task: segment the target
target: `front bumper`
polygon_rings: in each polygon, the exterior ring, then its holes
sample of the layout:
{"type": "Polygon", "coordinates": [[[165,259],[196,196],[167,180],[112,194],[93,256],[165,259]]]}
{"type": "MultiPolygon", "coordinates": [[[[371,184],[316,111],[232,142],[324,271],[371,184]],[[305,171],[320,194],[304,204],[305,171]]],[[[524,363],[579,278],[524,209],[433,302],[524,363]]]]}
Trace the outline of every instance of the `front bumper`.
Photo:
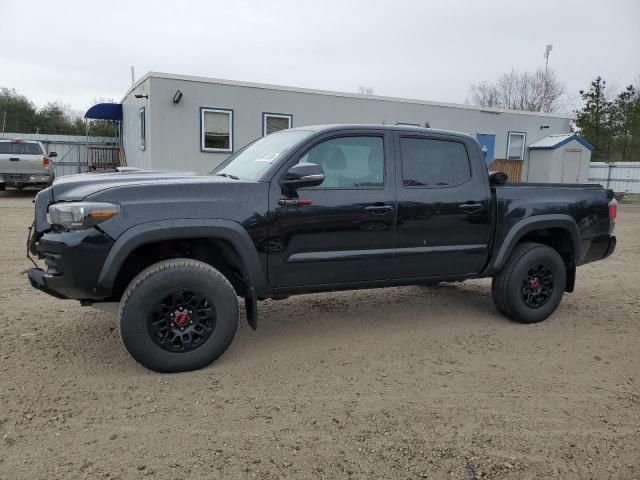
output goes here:
{"type": "Polygon", "coordinates": [[[110,290],[99,287],[98,281],[102,266],[113,244],[113,240],[95,228],[91,228],[86,230],[46,233],[39,238],[35,247],[39,258],[44,259],[46,266],[46,270],[39,268],[32,268],[27,271],[28,278],[32,286],[57,298],[85,300],[86,299],[95,300],[107,298],[111,294],[110,290]]]}

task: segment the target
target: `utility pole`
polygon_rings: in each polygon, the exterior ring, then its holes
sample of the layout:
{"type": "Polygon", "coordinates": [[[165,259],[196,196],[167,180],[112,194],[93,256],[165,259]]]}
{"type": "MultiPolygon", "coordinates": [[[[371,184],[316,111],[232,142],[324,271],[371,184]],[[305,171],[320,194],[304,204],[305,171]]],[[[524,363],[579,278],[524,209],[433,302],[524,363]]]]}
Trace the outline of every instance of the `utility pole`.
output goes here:
{"type": "Polygon", "coordinates": [[[133,85],[135,82],[134,67],[132,64],[131,69],[131,84],[133,85]]]}
{"type": "Polygon", "coordinates": [[[2,132],[4,135],[5,130],[6,120],[6,115],[7,113],[5,109],[3,116],[2,132]]]}

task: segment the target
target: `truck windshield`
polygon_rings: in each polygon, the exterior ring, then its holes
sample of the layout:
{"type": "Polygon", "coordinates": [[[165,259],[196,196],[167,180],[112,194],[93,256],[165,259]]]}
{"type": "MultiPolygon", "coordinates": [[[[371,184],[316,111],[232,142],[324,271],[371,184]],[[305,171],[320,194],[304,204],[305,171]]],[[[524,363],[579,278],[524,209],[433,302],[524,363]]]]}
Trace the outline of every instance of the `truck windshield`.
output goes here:
{"type": "Polygon", "coordinates": [[[248,145],[230,157],[211,173],[217,175],[221,175],[239,179],[255,181],[260,179],[263,174],[271,167],[274,162],[280,158],[293,146],[312,133],[311,131],[295,130],[274,133],[264,137],[248,145]]]}

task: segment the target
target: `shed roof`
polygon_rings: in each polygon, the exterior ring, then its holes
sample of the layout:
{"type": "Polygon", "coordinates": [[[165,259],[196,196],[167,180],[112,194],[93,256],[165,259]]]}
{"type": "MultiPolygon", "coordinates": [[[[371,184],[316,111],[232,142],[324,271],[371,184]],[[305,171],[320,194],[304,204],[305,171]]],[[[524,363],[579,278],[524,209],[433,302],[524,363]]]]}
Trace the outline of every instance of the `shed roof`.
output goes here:
{"type": "Polygon", "coordinates": [[[574,140],[577,141],[589,150],[593,150],[594,147],[583,138],[573,132],[572,134],[560,134],[550,135],[530,145],[529,144],[529,149],[556,149],[574,140]]]}

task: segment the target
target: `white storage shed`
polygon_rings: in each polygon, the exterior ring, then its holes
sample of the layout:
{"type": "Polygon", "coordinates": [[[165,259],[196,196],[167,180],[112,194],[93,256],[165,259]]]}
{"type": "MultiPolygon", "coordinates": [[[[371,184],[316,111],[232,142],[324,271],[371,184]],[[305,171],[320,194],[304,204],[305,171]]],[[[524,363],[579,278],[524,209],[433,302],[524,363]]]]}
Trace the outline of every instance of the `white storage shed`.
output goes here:
{"type": "Polygon", "coordinates": [[[529,145],[529,159],[526,177],[526,182],[549,183],[587,183],[589,175],[589,169],[591,154],[593,146],[577,134],[558,134],[548,136],[529,145]]]}

